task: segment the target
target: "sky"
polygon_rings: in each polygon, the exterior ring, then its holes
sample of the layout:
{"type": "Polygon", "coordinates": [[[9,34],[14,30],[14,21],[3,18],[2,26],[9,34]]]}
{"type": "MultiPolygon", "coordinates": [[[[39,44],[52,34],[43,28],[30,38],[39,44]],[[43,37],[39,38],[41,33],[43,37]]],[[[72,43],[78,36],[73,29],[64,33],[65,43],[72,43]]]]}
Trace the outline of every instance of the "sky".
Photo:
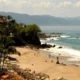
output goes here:
{"type": "Polygon", "coordinates": [[[9,12],[22,13],[32,15],[50,15],[58,17],[73,17],[80,16],[80,0],[0,0],[0,11],[9,12]]]}

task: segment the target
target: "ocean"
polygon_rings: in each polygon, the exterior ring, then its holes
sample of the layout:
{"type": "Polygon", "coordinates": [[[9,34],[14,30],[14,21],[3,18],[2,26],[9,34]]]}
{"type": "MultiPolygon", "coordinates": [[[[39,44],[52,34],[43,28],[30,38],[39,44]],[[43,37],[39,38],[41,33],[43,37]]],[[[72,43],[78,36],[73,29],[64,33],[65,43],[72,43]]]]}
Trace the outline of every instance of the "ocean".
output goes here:
{"type": "Polygon", "coordinates": [[[55,56],[55,57],[60,55],[61,56],[69,57],[69,58],[61,60],[60,58],[61,61],[59,62],[64,63],[76,65],[79,65],[80,67],[80,26],[40,26],[41,29],[43,33],[49,33],[47,34],[54,33],[62,33],[60,36],[60,38],[52,38],[54,37],[50,38],[45,39],[47,40],[43,39],[45,40],[41,40],[40,39],[41,43],[45,43],[53,45],[55,44],[57,46],[53,47],[52,47],[48,49],[42,49],[45,51],[49,51],[50,53],[49,54],[53,56],[55,56]],[[58,48],[61,46],[62,46],[62,48],[58,48]]]}
{"type": "Polygon", "coordinates": [[[80,50],[80,26],[40,26],[40,27],[42,31],[42,32],[49,33],[55,33],[53,32],[58,33],[62,33],[61,36],[63,37],[56,39],[58,40],[53,40],[51,39],[46,42],[49,43],[53,43],[66,46],[77,50],[80,50]]]}

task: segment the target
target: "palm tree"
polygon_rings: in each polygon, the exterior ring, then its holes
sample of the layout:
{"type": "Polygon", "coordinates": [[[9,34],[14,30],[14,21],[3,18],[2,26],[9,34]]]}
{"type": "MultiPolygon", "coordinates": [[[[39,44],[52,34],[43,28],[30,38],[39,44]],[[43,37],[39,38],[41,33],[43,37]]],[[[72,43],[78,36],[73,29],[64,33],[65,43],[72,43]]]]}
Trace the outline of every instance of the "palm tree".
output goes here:
{"type": "Polygon", "coordinates": [[[1,62],[0,60],[1,64],[0,62],[1,68],[2,71],[4,67],[4,63],[5,61],[8,57],[9,56],[12,54],[16,54],[20,55],[20,53],[15,49],[16,48],[11,45],[15,42],[12,40],[11,41],[11,37],[4,36],[0,36],[0,58],[1,62]]]}

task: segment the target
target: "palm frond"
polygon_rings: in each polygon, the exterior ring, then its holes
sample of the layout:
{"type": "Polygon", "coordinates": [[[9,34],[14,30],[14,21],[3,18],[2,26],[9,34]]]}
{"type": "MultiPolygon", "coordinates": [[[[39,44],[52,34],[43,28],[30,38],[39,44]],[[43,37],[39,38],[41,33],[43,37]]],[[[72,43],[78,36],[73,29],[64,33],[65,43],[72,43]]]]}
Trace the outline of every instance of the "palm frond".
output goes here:
{"type": "Polygon", "coordinates": [[[15,47],[11,46],[9,47],[8,48],[8,54],[16,54],[20,56],[21,55],[20,52],[17,51],[15,47]]]}

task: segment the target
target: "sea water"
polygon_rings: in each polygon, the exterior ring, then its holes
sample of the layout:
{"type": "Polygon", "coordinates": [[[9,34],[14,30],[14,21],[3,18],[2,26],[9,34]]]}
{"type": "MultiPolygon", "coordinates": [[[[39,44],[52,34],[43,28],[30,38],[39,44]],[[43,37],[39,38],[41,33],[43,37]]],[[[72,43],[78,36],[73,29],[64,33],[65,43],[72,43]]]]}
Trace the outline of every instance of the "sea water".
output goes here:
{"type": "Polygon", "coordinates": [[[53,44],[51,45],[56,44],[56,45],[55,49],[54,47],[52,47],[49,49],[47,50],[46,48],[45,50],[50,52],[51,55],[54,56],[56,55],[57,57],[60,53],[60,56],[71,56],[65,60],[66,59],[61,60],[60,58],[61,61],[59,62],[64,63],[66,62],[68,64],[72,64],[79,65],[80,67],[80,26],[40,26],[40,27],[42,31],[42,32],[46,33],[50,33],[48,34],[53,33],[63,33],[59,35],[61,36],[58,38],[52,38],[54,37],[50,38],[46,39],[47,40],[42,40],[41,43],[43,42],[44,43],[53,44]],[[59,49],[59,46],[62,46],[64,48],[59,49]]]}
{"type": "Polygon", "coordinates": [[[42,31],[42,32],[49,33],[55,33],[53,32],[58,33],[62,33],[60,38],[56,39],[57,40],[53,40],[51,39],[46,42],[48,43],[56,43],[57,44],[66,46],[77,50],[80,50],[80,26],[40,26],[40,27],[42,31]]]}

